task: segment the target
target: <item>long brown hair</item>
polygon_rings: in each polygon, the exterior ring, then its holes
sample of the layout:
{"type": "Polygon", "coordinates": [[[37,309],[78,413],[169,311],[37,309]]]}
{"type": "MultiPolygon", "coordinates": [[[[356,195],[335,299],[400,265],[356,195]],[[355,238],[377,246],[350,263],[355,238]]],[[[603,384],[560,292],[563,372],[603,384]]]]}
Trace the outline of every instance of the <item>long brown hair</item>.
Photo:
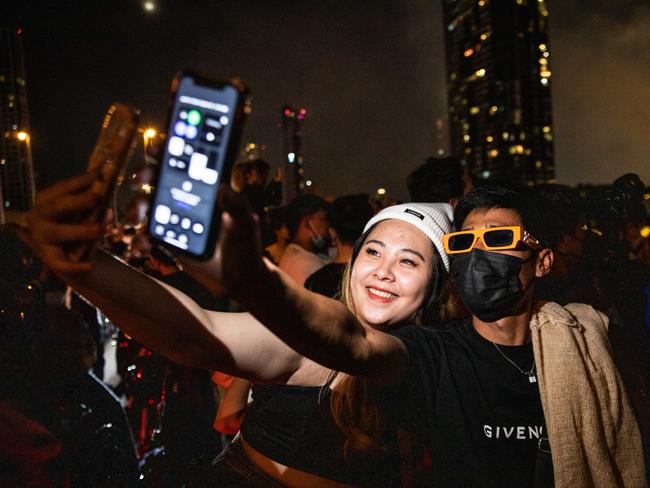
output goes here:
{"type": "MultiPolygon", "coordinates": [[[[349,461],[353,451],[381,454],[390,448],[384,441],[387,419],[379,404],[374,388],[363,378],[333,371],[328,382],[328,386],[336,377],[338,380],[332,391],[330,399],[330,407],[334,421],[346,437],[344,444],[344,457],[349,461]]],[[[453,307],[449,301],[448,273],[432,242],[433,255],[432,274],[427,298],[418,310],[404,322],[420,326],[435,324],[453,315],[453,307]]],[[[356,260],[375,224],[358,239],[354,247],[351,259],[344,272],[341,287],[340,299],[359,319],[351,293],[351,272],[356,260]]]]}

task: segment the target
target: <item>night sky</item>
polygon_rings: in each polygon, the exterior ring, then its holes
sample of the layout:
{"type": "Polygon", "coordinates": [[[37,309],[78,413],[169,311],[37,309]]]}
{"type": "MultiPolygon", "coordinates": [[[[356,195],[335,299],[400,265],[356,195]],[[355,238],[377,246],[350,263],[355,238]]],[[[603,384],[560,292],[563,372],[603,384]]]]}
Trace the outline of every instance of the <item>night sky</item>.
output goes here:
{"type": "MultiPolygon", "coordinates": [[[[16,12],[3,9],[2,22],[22,26],[26,52],[28,93],[34,157],[40,188],[83,169],[95,140],[105,108],[114,100],[128,102],[143,110],[144,125],[164,126],[169,82],[175,72],[185,67],[215,78],[242,77],[251,87],[255,100],[243,140],[267,145],[264,157],[276,166],[282,159],[282,136],[279,126],[280,105],[287,103],[309,109],[304,132],[305,169],[323,194],[334,196],[384,187],[401,199],[407,196],[404,183],[407,174],[435,151],[435,120],[446,113],[445,74],[440,0],[302,1],[267,0],[209,1],[155,0],[156,10],[149,14],[138,0],[52,2],[52,7],[42,7],[39,2],[23,2],[16,12]]],[[[548,0],[550,15],[550,41],[557,177],[560,183],[608,183],[625,172],[637,172],[647,184],[650,180],[650,5],[647,0],[613,1],[548,0]]]]}

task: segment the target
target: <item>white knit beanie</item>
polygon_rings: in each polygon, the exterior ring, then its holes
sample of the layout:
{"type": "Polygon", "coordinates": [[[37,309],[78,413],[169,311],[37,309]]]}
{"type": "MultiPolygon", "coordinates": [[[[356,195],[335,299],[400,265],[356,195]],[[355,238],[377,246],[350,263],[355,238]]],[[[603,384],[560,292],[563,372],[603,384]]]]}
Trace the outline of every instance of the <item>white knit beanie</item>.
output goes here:
{"type": "Polygon", "coordinates": [[[407,203],[388,207],[380,211],[368,221],[364,229],[364,233],[372,226],[381,221],[389,219],[396,219],[406,222],[415,226],[429,237],[435,246],[442,260],[447,271],[450,269],[449,258],[445,251],[442,241],[443,236],[452,231],[453,209],[451,205],[447,203],[407,203]]]}

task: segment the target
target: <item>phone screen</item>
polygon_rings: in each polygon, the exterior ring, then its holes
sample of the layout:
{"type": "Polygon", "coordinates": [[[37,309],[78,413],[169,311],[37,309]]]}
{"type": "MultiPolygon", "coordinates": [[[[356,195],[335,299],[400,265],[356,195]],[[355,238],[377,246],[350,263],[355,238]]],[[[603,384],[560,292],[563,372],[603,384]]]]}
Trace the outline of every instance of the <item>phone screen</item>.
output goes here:
{"type": "Polygon", "coordinates": [[[216,198],[233,125],[233,120],[238,103],[239,93],[235,87],[228,85],[217,87],[199,84],[190,76],[181,77],[171,111],[165,150],[162,155],[159,179],[152,207],[149,231],[156,238],[196,256],[206,256],[210,239],[210,229],[216,207],[216,198]]]}

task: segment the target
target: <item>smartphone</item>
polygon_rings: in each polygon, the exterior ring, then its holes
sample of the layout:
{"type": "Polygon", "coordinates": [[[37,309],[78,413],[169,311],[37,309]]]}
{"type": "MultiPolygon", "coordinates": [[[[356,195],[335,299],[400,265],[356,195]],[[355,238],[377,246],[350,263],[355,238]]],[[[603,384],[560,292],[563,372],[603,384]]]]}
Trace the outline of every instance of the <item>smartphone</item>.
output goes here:
{"type": "MultiPolygon", "coordinates": [[[[77,220],[83,222],[101,222],[104,218],[117,181],[122,175],[124,168],[134,149],[138,132],[139,110],[122,103],[116,102],[110,105],[104,117],[98,138],[89,159],[87,171],[97,174],[90,190],[99,196],[100,201],[94,209],[83,215],[79,216],[77,220]]],[[[89,243],[71,251],[71,255],[79,260],[85,259],[93,246],[89,243]]]]}
{"type": "Polygon", "coordinates": [[[167,137],[160,159],[160,166],[148,220],[148,229],[153,239],[200,260],[206,260],[212,256],[218,236],[221,217],[216,205],[218,188],[221,182],[229,182],[231,170],[238,153],[239,141],[245,116],[250,110],[250,94],[245,84],[238,80],[223,82],[212,81],[185,71],[173,78],[167,127],[167,137]]]}

